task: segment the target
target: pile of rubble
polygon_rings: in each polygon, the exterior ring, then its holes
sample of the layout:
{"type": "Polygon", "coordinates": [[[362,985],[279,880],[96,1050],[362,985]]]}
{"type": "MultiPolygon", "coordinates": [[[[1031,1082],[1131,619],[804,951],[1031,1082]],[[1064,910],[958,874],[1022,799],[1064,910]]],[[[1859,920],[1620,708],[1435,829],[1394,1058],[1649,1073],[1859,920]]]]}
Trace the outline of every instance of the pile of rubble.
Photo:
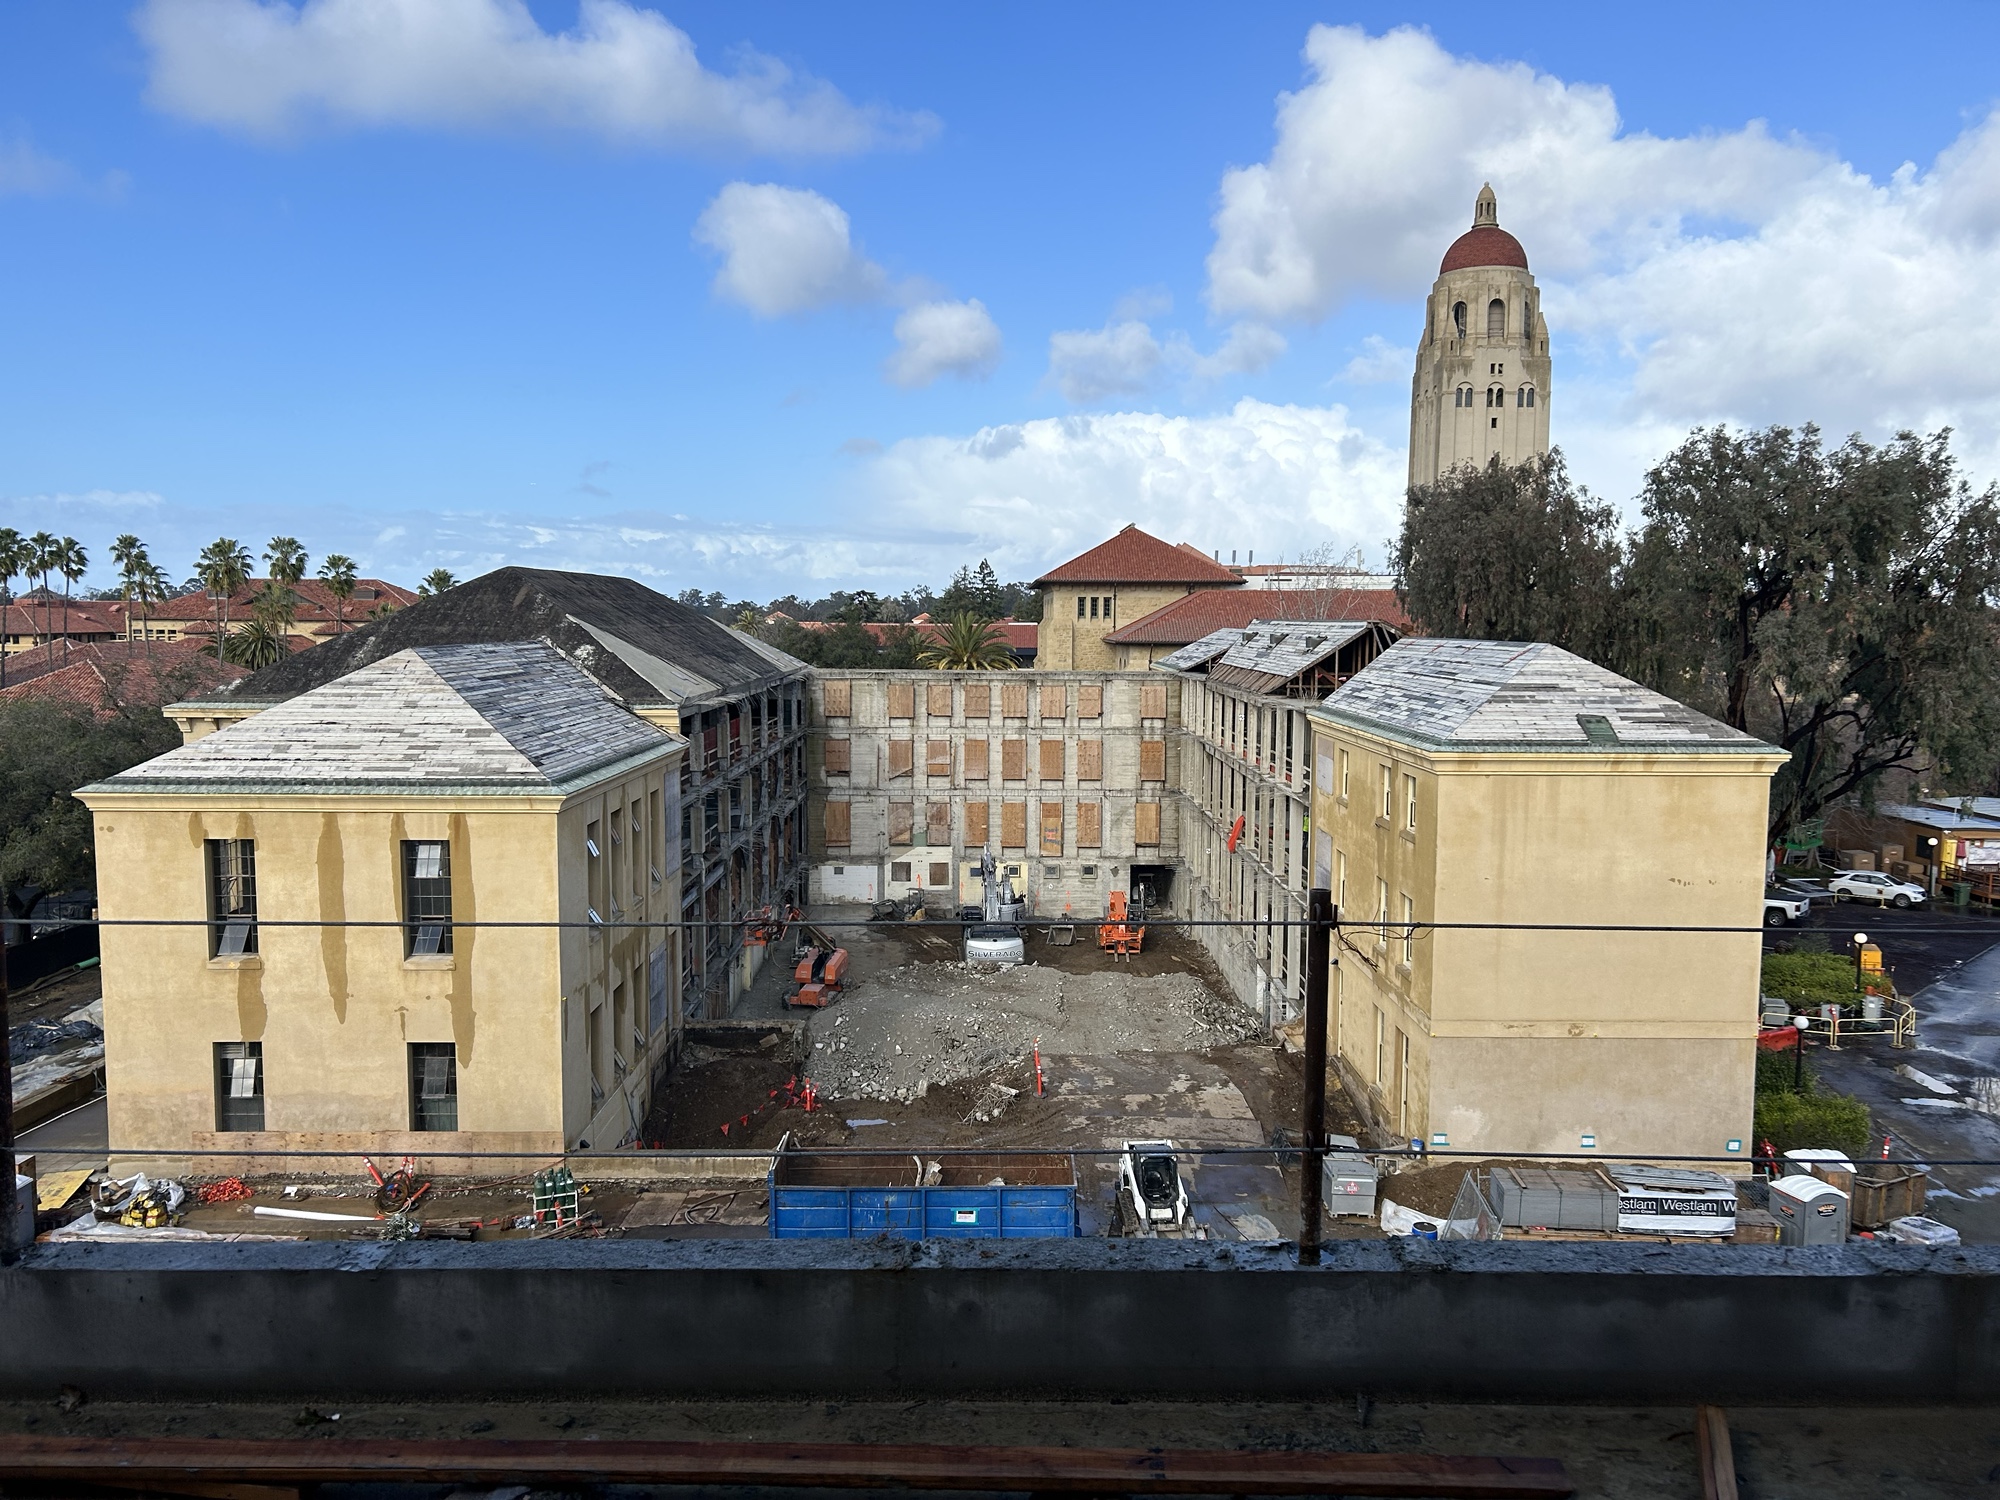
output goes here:
{"type": "Polygon", "coordinates": [[[1197,1051],[1262,1039],[1262,1028],[1254,1014],[1218,996],[1191,974],[1147,977],[1118,973],[1074,974],[1032,965],[1004,969],[928,962],[897,968],[849,989],[836,1005],[811,1017],[807,1068],[819,1089],[833,1097],[914,1100],[936,1085],[982,1075],[1027,1060],[1038,1043],[1044,1056],[1090,1056],[1133,1051],[1197,1051]]]}

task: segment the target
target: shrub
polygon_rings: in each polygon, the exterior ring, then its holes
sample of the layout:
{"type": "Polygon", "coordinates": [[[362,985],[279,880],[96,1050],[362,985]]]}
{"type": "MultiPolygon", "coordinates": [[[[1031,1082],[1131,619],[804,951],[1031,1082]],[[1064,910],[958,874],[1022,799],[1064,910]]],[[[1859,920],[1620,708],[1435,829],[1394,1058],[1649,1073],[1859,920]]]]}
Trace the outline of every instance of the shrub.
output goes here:
{"type": "Polygon", "coordinates": [[[1855,1160],[1865,1156],[1871,1137],[1869,1113],[1863,1103],[1843,1095],[1828,1093],[1794,1093],[1787,1091],[1759,1091],[1755,1102],[1754,1129],[1757,1141],[1769,1140],[1780,1156],[1793,1149],[1836,1149],[1855,1160]]]}
{"type": "MultiPolygon", "coordinates": [[[[1765,994],[1784,999],[1797,1006],[1814,1007],[1828,1002],[1852,1005],[1859,1000],[1853,961],[1849,956],[1826,953],[1792,952],[1767,954],[1763,956],[1761,985],[1765,994]]],[[[1878,988],[1889,989],[1887,977],[1877,980],[1878,988]]]]}

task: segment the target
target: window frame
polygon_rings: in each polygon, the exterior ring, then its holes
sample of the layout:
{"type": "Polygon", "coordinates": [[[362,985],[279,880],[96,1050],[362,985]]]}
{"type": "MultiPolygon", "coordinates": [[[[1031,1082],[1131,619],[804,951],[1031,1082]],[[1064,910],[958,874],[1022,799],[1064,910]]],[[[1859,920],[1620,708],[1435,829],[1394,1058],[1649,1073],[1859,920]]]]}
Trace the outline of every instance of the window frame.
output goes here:
{"type": "Polygon", "coordinates": [[[456,1049],[455,1042],[409,1042],[407,1046],[411,1130],[425,1132],[456,1131],[460,1128],[456,1049]],[[419,1064],[440,1059],[446,1064],[444,1073],[448,1088],[444,1093],[425,1093],[434,1071],[419,1064]],[[427,1106],[425,1100],[449,1099],[449,1123],[443,1123],[447,1108],[435,1104],[427,1106]]]}
{"type": "Polygon", "coordinates": [[[255,846],[253,838],[204,839],[204,858],[209,914],[208,958],[226,961],[257,956],[259,952],[255,846]],[[240,932],[241,944],[229,947],[228,938],[240,932]],[[231,865],[226,874],[221,867],[225,858],[231,865]]]}
{"type": "Polygon", "coordinates": [[[218,1133],[261,1132],[266,1129],[266,1085],[261,1042],[213,1043],[215,1086],[215,1128],[218,1133]],[[252,1093],[239,1095],[234,1091],[238,1078],[237,1064],[252,1062],[252,1093]]]}
{"type": "Polygon", "coordinates": [[[402,891],[405,960],[429,958],[449,958],[453,951],[451,848],[449,839],[403,839],[402,844],[402,891]],[[437,851],[435,873],[422,874],[427,851],[437,851]],[[426,938],[432,928],[435,935],[426,938]]]}

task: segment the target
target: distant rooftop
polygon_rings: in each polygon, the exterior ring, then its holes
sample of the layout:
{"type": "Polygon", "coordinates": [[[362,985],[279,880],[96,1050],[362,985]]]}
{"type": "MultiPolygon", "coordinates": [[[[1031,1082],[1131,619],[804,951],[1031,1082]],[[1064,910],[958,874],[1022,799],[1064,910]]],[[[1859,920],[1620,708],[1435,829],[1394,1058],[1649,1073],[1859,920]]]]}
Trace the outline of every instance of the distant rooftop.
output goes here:
{"type": "Polygon", "coordinates": [[[1185,544],[1171,545],[1129,524],[1107,540],[1056,567],[1035,581],[1036,586],[1074,584],[1178,584],[1214,587],[1241,587],[1242,580],[1235,572],[1185,544]]]}
{"type": "Polygon", "coordinates": [[[1316,698],[1375,657],[1396,639],[1396,632],[1375,621],[1258,620],[1242,628],[1223,628],[1155,663],[1156,668],[1185,671],[1206,671],[1212,683],[1260,694],[1305,688],[1316,698]]]}
{"type": "Polygon", "coordinates": [[[413,648],[394,654],[85,789],[106,791],[159,791],[213,788],[329,791],[352,788],[537,792],[566,789],[614,765],[680,742],[617,705],[594,679],[545,643],[518,642],[413,648]]]}
{"type": "Polygon", "coordinates": [[[1551,644],[1403,638],[1326,699],[1321,710],[1338,721],[1427,747],[1609,750],[1618,748],[1776,754],[1761,741],[1551,644]]]}
{"type": "Polygon", "coordinates": [[[1275,590],[1255,587],[1203,589],[1172,602],[1105,635],[1111,645],[1186,645],[1223,629],[1242,629],[1254,621],[1280,615],[1289,620],[1379,620],[1399,630],[1408,628],[1408,620],[1394,591],[1342,587],[1275,590]]]}
{"type": "Polygon", "coordinates": [[[806,668],[797,659],[626,577],[510,567],[499,569],[416,602],[253,675],[214,696],[216,701],[271,702],[307,692],[405,649],[436,646],[523,641],[542,641],[595,678],[611,695],[628,706],[699,703],[730,697],[806,668]]]}

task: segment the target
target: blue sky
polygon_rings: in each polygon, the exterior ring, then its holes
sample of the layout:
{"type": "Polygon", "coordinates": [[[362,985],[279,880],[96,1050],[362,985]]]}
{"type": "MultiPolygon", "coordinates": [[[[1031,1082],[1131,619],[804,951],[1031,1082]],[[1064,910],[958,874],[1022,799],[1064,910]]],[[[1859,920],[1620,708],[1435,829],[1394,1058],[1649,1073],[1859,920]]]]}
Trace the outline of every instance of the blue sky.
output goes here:
{"type": "Polygon", "coordinates": [[[116,531],[137,531],[176,577],[209,537],[292,534],[395,579],[513,562],[610,570],[754,597],[936,581],[981,554],[1024,577],[1129,521],[1213,549],[1382,551],[1400,501],[1410,356],[1434,265],[1489,177],[1543,287],[1556,351],[1553,430],[1586,484],[1622,504],[1650,462],[1699,421],[1817,421],[1837,432],[1951,424],[1976,478],[2000,471],[2000,306],[2000,141],[1990,69],[2000,12],[1970,5],[1905,11],[1685,6],[1657,19],[1610,8],[1377,7],[639,5],[636,0],[153,0],[136,6],[17,3],[0,20],[0,523],[77,534],[99,559],[116,531]]]}

